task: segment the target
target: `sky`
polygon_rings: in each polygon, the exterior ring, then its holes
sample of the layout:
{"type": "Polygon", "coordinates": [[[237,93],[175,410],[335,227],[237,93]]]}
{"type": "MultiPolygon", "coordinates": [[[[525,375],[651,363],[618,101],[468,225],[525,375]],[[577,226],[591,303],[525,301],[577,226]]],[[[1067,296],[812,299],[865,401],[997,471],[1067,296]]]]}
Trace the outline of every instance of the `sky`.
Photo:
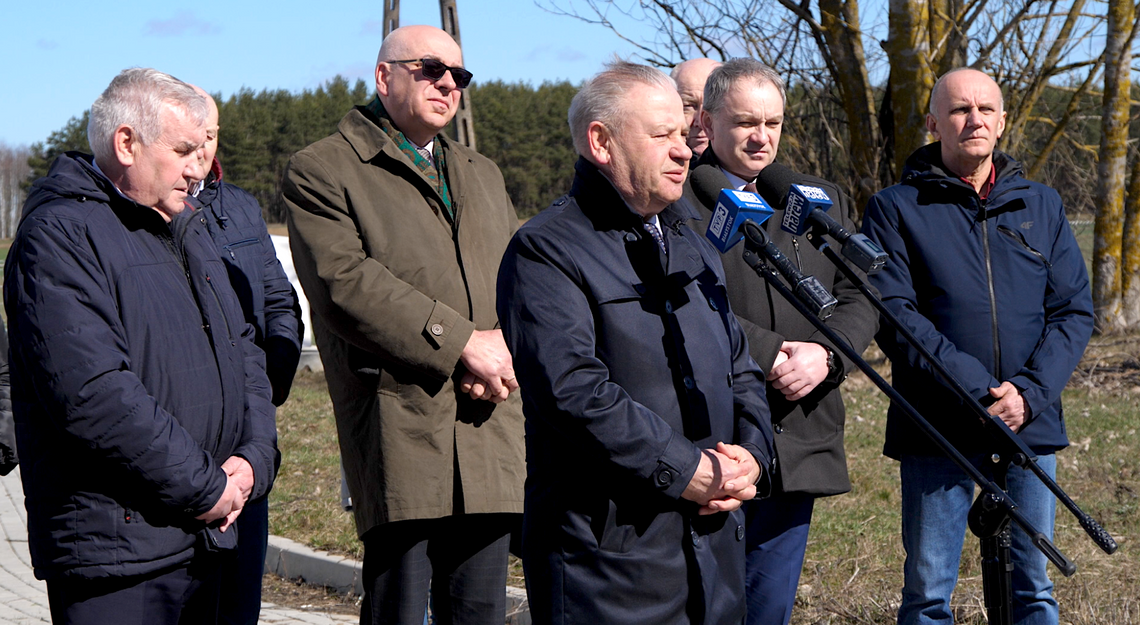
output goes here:
{"type": "MultiPolygon", "coordinates": [[[[7,61],[0,66],[0,142],[14,147],[40,141],[88,108],[117,73],[128,67],[153,67],[227,97],[242,88],[299,90],[318,86],[338,74],[373,85],[372,73],[381,39],[383,2],[351,2],[339,0],[256,2],[206,0],[186,5],[124,0],[109,3],[32,0],[0,0],[0,21],[4,24],[2,44],[7,61]]],[[[476,82],[496,79],[534,84],[565,79],[577,83],[597,72],[614,53],[630,59],[637,50],[603,27],[547,12],[530,0],[458,0],[457,5],[465,66],[474,73],[476,82]]],[[[438,0],[404,0],[400,5],[400,23],[441,25],[438,0]]],[[[574,0],[559,0],[566,7],[574,0]]]]}

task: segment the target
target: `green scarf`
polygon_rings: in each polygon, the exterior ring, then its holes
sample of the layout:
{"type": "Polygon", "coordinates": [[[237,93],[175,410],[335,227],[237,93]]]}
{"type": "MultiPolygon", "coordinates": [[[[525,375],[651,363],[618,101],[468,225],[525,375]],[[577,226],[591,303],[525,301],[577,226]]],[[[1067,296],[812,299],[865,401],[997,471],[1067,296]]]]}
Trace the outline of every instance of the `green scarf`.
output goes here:
{"type": "Polygon", "coordinates": [[[438,135],[433,144],[434,165],[419,152],[416,147],[393,123],[378,97],[374,97],[365,108],[376,117],[378,124],[395,144],[413,163],[434,186],[444,204],[445,213],[449,220],[454,220],[454,213],[447,180],[445,155],[438,135]]]}

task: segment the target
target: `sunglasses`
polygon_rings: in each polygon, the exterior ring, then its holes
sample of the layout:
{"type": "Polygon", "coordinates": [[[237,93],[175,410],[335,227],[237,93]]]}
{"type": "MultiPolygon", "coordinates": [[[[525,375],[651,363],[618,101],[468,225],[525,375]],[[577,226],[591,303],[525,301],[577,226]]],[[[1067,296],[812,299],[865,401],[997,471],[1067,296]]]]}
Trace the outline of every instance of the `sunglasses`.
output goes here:
{"type": "Polygon", "coordinates": [[[465,89],[470,83],[473,77],[471,72],[461,67],[450,67],[438,60],[429,58],[422,59],[400,60],[387,61],[390,63],[411,64],[417,63],[421,65],[423,76],[433,82],[442,79],[445,73],[450,71],[458,89],[465,89]]]}

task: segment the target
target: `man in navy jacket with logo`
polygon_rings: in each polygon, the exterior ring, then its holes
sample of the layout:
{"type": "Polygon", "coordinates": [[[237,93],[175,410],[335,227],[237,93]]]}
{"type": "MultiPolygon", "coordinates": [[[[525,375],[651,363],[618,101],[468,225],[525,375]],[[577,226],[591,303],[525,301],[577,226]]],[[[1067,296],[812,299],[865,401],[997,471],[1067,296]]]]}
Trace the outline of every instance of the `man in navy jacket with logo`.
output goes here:
{"type": "Polygon", "coordinates": [[[204,175],[198,161],[205,138],[206,102],[188,85],[153,69],[127,69],[117,76],[92,107],[88,136],[95,156],[67,152],[31,190],[5,269],[4,300],[10,326],[13,402],[34,574],[46,581],[53,622],[76,624],[211,623],[217,614],[217,572],[236,543],[234,524],[246,500],[264,497],[272,484],[278,460],[274,414],[264,362],[201,213],[189,210],[184,203],[190,184],[204,175]]]}
{"type": "MultiPolygon", "coordinates": [[[[886,268],[870,278],[889,308],[977,399],[981,400],[1037,454],[1038,464],[1052,475],[1056,470],[1054,452],[1067,446],[1060,396],[1093,330],[1092,304],[1085,265],[1056,191],[1023,178],[1021,164],[994,148],[1006,122],[999,86],[984,73],[963,68],[945,74],[934,87],[926,126],[939,142],[921,148],[908,159],[902,182],[871,198],[862,229],[891,255],[886,268]]],[[[952,623],[949,600],[955,584],[974,483],[935,447],[894,405],[888,415],[885,454],[901,461],[903,543],[907,553],[899,624],[952,623]]],[[[997,446],[981,424],[892,327],[884,323],[876,338],[892,362],[893,384],[940,432],[984,471],[993,470],[988,458],[997,446]]],[[[1013,621],[1023,625],[1056,624],[1059,614],[1046,571],[1047,561],[1019,527],[1013,529],[1013,621]]],[[[1010,466],[1007,490],[1031,523],[1051,538],[1055,500],[1044,484],[1027,470],[1010,466]]]]}

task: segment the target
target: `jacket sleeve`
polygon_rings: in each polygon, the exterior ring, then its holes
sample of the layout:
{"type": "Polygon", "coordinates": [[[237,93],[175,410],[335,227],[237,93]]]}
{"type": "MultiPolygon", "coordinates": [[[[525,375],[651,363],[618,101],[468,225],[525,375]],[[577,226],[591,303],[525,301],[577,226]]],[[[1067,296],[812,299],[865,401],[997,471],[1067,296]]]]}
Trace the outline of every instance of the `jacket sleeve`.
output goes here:
{"type": "MultiPolygon", "coordinates": [[[[1044,301],[1045,322],[1041,337],[1026,363],[1018,373],[1011,377],[1010,382],[1019,389],[1030,410],[1029,419],[1057,401],[1082,356],[1093,331],[1094,324],[1093,307],[1088,277],[1083,257],[1062,208],[1050,256],[1052,271],[1046,290],[1044,301]]],[[[1060,197],[1054,197],[1055,204],[1060,207],[1060,197]]]]}
{"type": "MultiPolygon", "coordinates": [[[[879,313],[858,288],[857,284],[850,279],[836,266],[831,291],[838,303],[832,314],[826,321],[826,325],[840,335],[855,352],[862,354],[873,338],[878,327],[879,313]]],[[[838,207],[838,220],[848,232],[855,232],[856,228],[849,215],[850,200],[840,191],[833,188],[833,193],[837,193],[842,206],[838,207]]],[[[843,375],[852,369],[852,362],[844,355],[836,349],[836,357],[841,370],[839,380],[829,380],[835,383],[843,379],[843,375]]],[[[816,331],[806,340],[834,347],[820,332],[816,331]]],[[[854,272],[866,282],[867,276],[855,267],[854,272]]]]}
{"type": "Polygon", "coordinates": [[[735,442],[748,450],[762,469],[757,486],[757,497],[766,497],[771,494],[773,484],[771,478],[775,471],[776,458],[770,411],[768,406],[764,373],[750,355],[747,338],[735,315],[729,315],[730,344],[733,350],[733,390],[736,434],[735,442]]]}
{"type": "Polygon", "coordinates": [[[0,475],[8,475],[18,464],[14,422],[12,410],[10,387],[10,377],[8,361],[8,342],[6,329],[0,320],[0,475]]]}
{"type": "MultiPolygon", "coordinates": [[[[980,361],[959,349],[935,327],[933,323],[920,312],[910,269],[909,246],[931,245],[937,242],[911,241],[900,228],[900,216],[897,207],[877,195],[870,200],[864,215],[863,232],[887,252],[890,257],[885,268],[870,277],[871,284],[880,292],[883,303],[899,320],[962,384],[977,400],[989,396],[989,388],[996,388],[1000,384],[980,361]]],[[[879,346],[893,362],[905,362],[910,368],[920,370],[935,379],[940,378],[930,364],[890,324],[884,323],[876,336],[879,346]]]]}
{"type": "Polygon", "coordinates": [[[399,278],[366,252],[343,189],[335,182],[336,178],[313,156],[303,152],[294,156],[285,175],[284,198],[288,210],[291,245],[297,271],[315,316],[334,333],[359,348],[442,381],[451,376],[475,327],[473,322],[444,304],[436,301],[399,278]]]}
{"type": "Polygon", "coordinates": [[[270,401],[274,390],[265,374],[268,355],[254,344],[255,329],[253,325],[246,323],[242,338],[245,379],[243,437],[233,455],[244,458],[253,468],[255,481],[249,500],[258,499],[267,495],[275,479],[282,456],[277,446],[277,432],[275,416],[275,405],[270,401]]]}
{"type": "Polygon", "coordinates": [[[16,253],[7,259],[18,266],[10,267],[4,293],[12,331],[11,354],[33,385],[32,392],[57,435],[89,449],[94,462],[131,481],[142,496],[148,496],[191,519],[209,510],[221,496],[227,483],[224,472],[172,415],[160,406],[133,372],[125,334],[109,282],[88,243],[82,225],[65,228],[54,222],[26,223],[16,253]]]}
{"type": "Polygon", "coordinates": [[[264,254],[264,310],[266,329],[262,347],[265,351],[266,369],[272,388],[272,404],[279,407],[288,398],[299,360],[304,329],[299,301],[296,293],[276,255],[276,251],[268,231],[260,217],[260,208],[258,208],[259,237],[264,254]]]}
{"type": "Polygon", "coordinates": [[[589,462],[606,464],[614,474],[627,476],[667,496],[679,498],[696,472],[701,450],[645,405],[633,400],[621,386],[611,381],[607,366],[595,355],[595,330],[589,296],[573,262],[559,250],[557,242],[544,241],[523,229],[513,238],[499,267],[497,311],[525,401],[538,408],[526,417],[566,438],[567,444],[577,446],[589,462]]]}
{"type": "MultiPolygon", "coordinates": [[[[751,356],[762,369],[766,372],[772,369],[776,358],[783,344],[787,339],[779,333],[762,327],[743,317],[736,316],[736,320],[747,338],[747,342],[751,356]]],[[[757,288],[766,288],[766,284],[755,287],[757,288]]]]}

